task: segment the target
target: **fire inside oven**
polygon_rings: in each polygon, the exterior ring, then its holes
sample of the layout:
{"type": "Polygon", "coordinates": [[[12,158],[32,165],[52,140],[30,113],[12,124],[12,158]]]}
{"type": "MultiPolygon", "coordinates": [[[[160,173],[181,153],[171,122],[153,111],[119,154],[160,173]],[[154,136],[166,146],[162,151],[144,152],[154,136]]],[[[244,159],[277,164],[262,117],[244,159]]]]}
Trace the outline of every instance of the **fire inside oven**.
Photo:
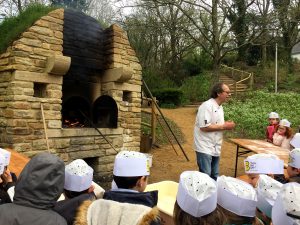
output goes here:
{"type": "Polygon", "coordinates": [[[62,124],[63,128],[81,128],[85,127],[86,128],[90,127],[105,128],[117,128],[118,112],[117,105],[113,98],[105,95],[98,98],[94,103],[92,108],[88,101],[84,98],[79,96],[74,96],[70,98],[63,104],[62,115],[62,124]]]}

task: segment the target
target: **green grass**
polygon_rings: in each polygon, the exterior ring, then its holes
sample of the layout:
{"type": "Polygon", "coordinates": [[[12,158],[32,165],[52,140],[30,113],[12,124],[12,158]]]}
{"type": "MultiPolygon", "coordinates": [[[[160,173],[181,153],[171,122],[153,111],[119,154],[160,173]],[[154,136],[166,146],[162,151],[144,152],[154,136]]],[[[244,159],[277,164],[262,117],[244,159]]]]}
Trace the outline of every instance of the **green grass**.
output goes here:
{"type": "Polygon", "coordinates": [[[265,130],[268,123],[268,114],[272,111],[279,113],[281,119],[285,118],[289,120],[292,124],[292,128],[297,131],[300,124],[300,94],[289,92],[291,93],[272,93],[260,91],[256,91],[248,94],[244,96],[242,100],[238,100],[232,99],[229,103],[225,103],[224,106],[225,120],[233,120],[236,124],[236,129],[232,132],[226,132],[226,137],[239,137],[259,139],[263,139],[265,136],[265,130]]]}
{"type": "Polygon", "coordinates": [[[15,17],[5,18],[3,22],[0,25],[0,53],[2,53],[6,51],[7,47],[11,45],[20,35],[22,33],[31,26],[33,25],[33,23],[43,16],[47,14],[56,8],[42,5],[40,4],[32,4],[27,7],[24,11],[17,16],[15,17]]]}

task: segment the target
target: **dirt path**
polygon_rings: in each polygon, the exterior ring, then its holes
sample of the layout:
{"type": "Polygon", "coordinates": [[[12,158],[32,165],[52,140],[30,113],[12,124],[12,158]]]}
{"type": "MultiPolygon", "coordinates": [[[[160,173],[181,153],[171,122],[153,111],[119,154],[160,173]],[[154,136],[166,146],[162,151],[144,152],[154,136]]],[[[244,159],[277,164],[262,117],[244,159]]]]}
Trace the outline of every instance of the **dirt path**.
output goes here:
{"type": "MultiPolygon", "coordinates": [[[[158,182],[164,180],[172,180],[178,182],[179,176],[183,171],[188,170],[198,170],[198,168],[195,157],[195,152],[193,149],[193,132],[195,119],[196,115],[197,107],[181,107],[183,108],[171,109],[162,109],[164,116],[174,121],[181,129],[185,136],[186,141],[182,146],[190,160],[189,162],[186,160],[178,145],[175,145],[175,148],[178,153],[178,157],[176,154],[171,146],[172,145],[167,145],[152,149],[149,153],[153,155],[153,165],[151,169],[151,174],[149,183],[158,182]]],[[[220,173],[229,176],[234,176],[235,155],[236,149],[235,145],[228,142],[224,141],[222,147],[222,151],[220,163],[220,173]]],[[[244,172],[242,161],[243,160],[239,159],[238,168],[238,175],[242,175],[244,172]]]]}

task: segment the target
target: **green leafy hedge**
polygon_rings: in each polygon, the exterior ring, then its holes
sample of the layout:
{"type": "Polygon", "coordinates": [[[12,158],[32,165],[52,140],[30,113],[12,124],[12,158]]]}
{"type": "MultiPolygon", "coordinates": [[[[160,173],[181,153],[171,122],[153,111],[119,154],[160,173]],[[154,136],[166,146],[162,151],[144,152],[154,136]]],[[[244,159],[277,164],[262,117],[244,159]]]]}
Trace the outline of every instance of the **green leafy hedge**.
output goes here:
{"type": "Polygon", "coordinates": [[[229,102],[224,104],[225,120],[233,120],[236,124],[236,129],[232,132],[226,132],[226,137],[238,137],[262,139],[265,137],[265,130],[268,123],[268,114],[273,111],[278,112],[281,118],[285,118],[289,120],[292,124],[292,128],[297,131],[300,124],[300,94],[294,93],[270,93],[261,91],[257,91],[246,95],[244,97],[242,100],[237,100],[233,99],[229,102]]]}
{"type": "Polygon", "coordinates": [[[194,102],[204,101],[208,99],[209,97],[210,88],[212,84],[212,78],[210,74],[206,73],[202,73],[202,74],[185,79],[180,89],[183,93],[183,100],[185,103],[194,102]]]}
{"type": "Polygon", "coordinates": [[[22,33],[31,26],[33,25],[33,23],[43,16],[47,14],[56,8],[43,5],[39,4],[32,4],[27,7],[24,11],[17,16],[15,17],[5,18],[3,22],[0,25],[0,53],[2,53],[6,51],[7,47],[11,45],[20,35],[22,33]]]}
{"type": "Polygon", "coordinates": [[[155,96],[159,102],[159,105],[162,107],[168,108],[172,108],[176,106],[179,106],[181,103],[182,96],[183,94],[181,90],[174,88],[164,88],[162,89],[157,89],[152,92],[153,96],[155,96]]]}

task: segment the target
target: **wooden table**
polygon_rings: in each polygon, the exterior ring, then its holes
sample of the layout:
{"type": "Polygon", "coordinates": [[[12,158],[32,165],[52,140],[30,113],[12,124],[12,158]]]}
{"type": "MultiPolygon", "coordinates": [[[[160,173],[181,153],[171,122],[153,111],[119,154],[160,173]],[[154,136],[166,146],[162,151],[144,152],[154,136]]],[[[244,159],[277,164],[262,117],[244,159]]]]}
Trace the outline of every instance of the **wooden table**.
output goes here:
{"type": "Polygon", "coordinates": [[[276,146],[264,140],[241,139],[240,139],[229,139],[232,143],[236,144],[237,147],[236,151],[235,172],[235,176],[236,178],[237,171],[238,157],[239,157],[246,154],[251,152],[256,153],[264,153],[277,155],[280,159],[284,161],[284,166],[287,167],[289,156],[289,152],[291,152],[287,149],[276,146]],[[242,151],[240,151],[240,148],[245,149],[242,151]]]}
{"type": "Polygon", "coordinates": [[[7,148],[5,149],[11,152],[11,155],[10,162],[8,166],[8,167],[10,171],[15,173],[17,176],[17,178],[27,163],[30,159],[26,156],[22,154],[17,152],[17,151],[11,149],[7,149],[7,148]]]}

